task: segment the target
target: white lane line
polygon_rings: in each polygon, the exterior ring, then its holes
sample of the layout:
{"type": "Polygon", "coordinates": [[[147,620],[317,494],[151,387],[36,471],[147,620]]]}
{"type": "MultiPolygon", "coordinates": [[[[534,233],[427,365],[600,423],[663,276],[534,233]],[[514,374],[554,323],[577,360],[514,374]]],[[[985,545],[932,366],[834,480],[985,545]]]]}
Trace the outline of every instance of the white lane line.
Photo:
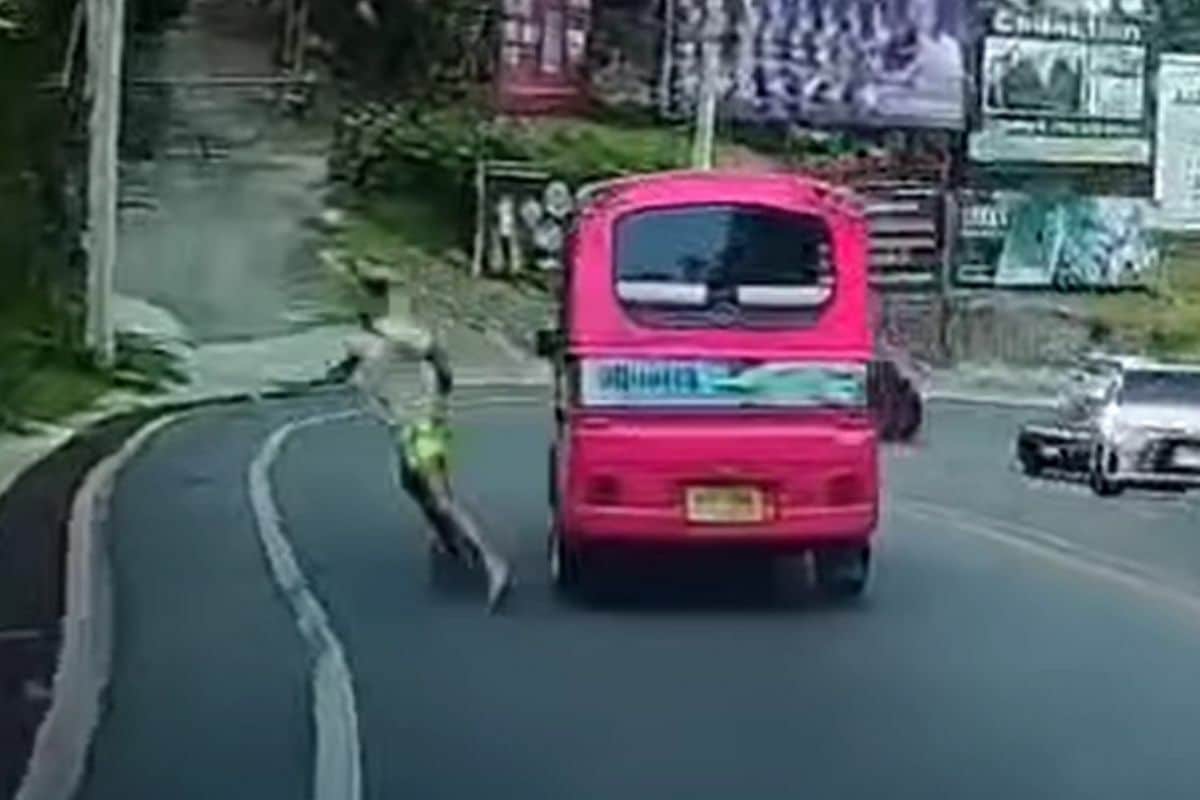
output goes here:
{"type": "Polygon", "coordinates": [[[114,453],[91,468],[74,497],[68,521],[65,586],[65,610],[62,622],[62,641],[54,678],[51,704],[39,727],[26,773],[16,795],[16,800],[64,800],[75,795],[84,774],[94,734],[101,718],[101,698],[110,680],[113,639],[113,605],[110,557],[102,531],[116,477],[159,431],[185,417],[187,413],[164,416],[143,426],[114,453]]]}
{"type": "Polygon", "coordinates": [[[282,448],[291,436],[307,428],[363,416],[361,411],[345,411],[319,415],[288,423],[273,432],[250,465],[248,477],[250,496],[257,521],[257,529],[274,581],[291,608],[298,628],[312,655],[312,706],[316,746],[314,757],[313,800],[359,800],[362,791],[361,754],[355,693],[344,649],[333,629],[327,613],[312,591],[283,530],[282,516],[273,496],[270,472],[282,448]]]}
{"type": "Polygon", "coordinates": [[[1200,611],[1200,596],[1172,583],[1170,579],[1129,560],[1109,555],[1078,545],[1052,533],[1040,529],[965,512],[928,502],[911,500],[900,500],[890,505],[898,512],[926,522],[939,523],[955,533],[966,533],[1019,549],[1087,576],[1109,581],[1142,594],[1173,605],[1190,613],[1192,621],[1197,621],[1196,612],[1200,611]]]}
{"type": "Polygon", "coordinates": [[[1092,509],[1107,506],[1110,510],[1154,522],[1169,519],[1182,505],[1179,497],[1165,496],[1149,492],[1121,498],[1097,498],[1092,489],[1088,485],[1073,477],[1060,477],[1056,476],[1032,478],[1022,475],[1019,478],[1027,489],[1080,500],[1092,509]]]}

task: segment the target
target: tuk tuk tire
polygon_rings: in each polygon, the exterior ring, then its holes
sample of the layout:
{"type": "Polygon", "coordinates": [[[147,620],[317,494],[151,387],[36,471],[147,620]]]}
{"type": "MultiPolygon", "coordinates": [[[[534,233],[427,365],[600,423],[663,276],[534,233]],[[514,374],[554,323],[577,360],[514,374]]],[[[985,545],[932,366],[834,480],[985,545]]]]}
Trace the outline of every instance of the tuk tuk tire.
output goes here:
{"type": "Polygon", "coordinates": [[[584,584],[584,561],[580,552],[566,543],[564,539],[558,532],[557,526],[554,526],[548,538],[548,557],[551,581],[560,593],[569,594],[580,590],[584,584]]]}
{"type": "Polygon", "coordinates": [[[814,568],[817,587],[824,596],[832,599],[849,600],[861,597],[864,593],[870,576],[871,550],[869,546],[846,548],[842,547],[825,549],[814,552],[814,568]]]}

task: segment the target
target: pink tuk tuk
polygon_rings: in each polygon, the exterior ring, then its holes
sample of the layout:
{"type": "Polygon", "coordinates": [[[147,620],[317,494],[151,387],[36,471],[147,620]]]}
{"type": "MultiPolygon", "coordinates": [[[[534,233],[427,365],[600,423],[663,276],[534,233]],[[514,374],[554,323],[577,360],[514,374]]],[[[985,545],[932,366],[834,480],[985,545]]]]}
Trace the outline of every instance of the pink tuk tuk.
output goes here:
{"type": "Polygon", "coordinates": [[[862,212],[848,192],[792,175],[682,172],[643,176],[607,184],[581,208],[567,242],[558,329],[538,332],[538,352],[554,361],[556,378],[556,431],[549,456],[550,570],[559,588],[574,588],[594,566],[593,553],[613,546],[669,548],[722,547],[780,555],[813,553],[818,586],[834,596],[857,596],[866,586],[879,505],[878,438],[868,399],[868,368],[873,356],[867,281],[868,232],[862,212]]]}

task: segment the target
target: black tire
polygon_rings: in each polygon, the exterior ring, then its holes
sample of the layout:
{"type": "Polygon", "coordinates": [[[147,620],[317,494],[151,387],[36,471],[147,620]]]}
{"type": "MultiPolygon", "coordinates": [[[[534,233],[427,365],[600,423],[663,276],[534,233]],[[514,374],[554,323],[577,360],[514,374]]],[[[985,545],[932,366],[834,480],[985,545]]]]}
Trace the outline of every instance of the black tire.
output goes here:
{"type": "Polygon", "coordinates": [[[1089,473],[1089,485],[1095,495],[1102,497],[1114,497],[1120,495],[1125,489],[1124,484],[1111,480],[1106,476],[1103,461],[1103,453],[1097,451],[1092,460],[1089,473]]]}
{"type": "Polygon", "coordinates": [[[578,550],[570,546],[558,532],[556,525],[552,527],[548,540],[548,556],[550,576],[555,589],[562,595],[573,595],[583,588],[585,580],[584,558],[578,550]]]}
{"type": "Polygon", "coordinates": [[[1110,481],[1097,471],[1093,469],[1089,483],[1093,493],[1100,497],[1115,497],[1123,493],[1126,487],[1122,484],[1118,482],[1110,481]]]}
{"type": "Polygon", "coordinates": [[[904,416],[904,423],[900,432],[900,440],[904,442],[911,442],[921,430],[923,423],[923,399],[917,389],[909,387],[905,403],[906,412],[904,416]]]}
{"type": "Polygon", "coordinates": [[[894,415],[893,428],[893,434],[897,442],[906,443],[911,441],[917,434],[922,424],[922,413],[923,399],[912,382],[905,378],[899,377],[893,399],[893,411],[894,415]]]}
{"type": "Polygon", "coordinates": [[[1027,476],[1032,477],[1037,477],[1041,475],[1045,467],[1045,464],[1038,453],[1030,446],[1019,446],[1018,459],[1021,465],[1023,473],[1027,476]]]}
{"type": "Polygon", "coordinates": [[[827,597],[834,599],[852,599],[860,597],[865,591],[870,576],[871,552],[869,547],[854,547],[850,548],[833,548],[816,551],[814,555],[815,576],[818,589],[827,597]]]}

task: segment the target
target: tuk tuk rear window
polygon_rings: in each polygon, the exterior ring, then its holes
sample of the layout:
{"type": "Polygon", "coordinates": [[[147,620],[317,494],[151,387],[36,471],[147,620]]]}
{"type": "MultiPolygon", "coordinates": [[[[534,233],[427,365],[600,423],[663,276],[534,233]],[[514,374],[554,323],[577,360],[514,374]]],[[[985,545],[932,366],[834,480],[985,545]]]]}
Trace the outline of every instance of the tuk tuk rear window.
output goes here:
{"type": "Polygon", "coordinates": [[[643,323],[663,325],[796,325],[820,311],[832,295],[834,284],[831,232],[823,217],[761,206],[716,204],[648,210],[619,219],[615,232],[615,273],[617,294],[627,310],[643,323]]]}

